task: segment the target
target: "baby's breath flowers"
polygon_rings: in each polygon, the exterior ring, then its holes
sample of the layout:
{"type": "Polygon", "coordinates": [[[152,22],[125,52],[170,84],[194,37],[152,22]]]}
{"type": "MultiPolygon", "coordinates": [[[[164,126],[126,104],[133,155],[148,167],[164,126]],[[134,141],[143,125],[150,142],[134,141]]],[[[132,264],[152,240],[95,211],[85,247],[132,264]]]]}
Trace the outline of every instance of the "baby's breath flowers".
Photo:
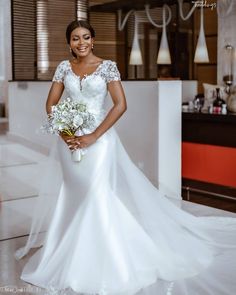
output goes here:
{"type": "MultiPolygon", "coordinates": [[[[60,102],[56,105],[52,106],[51,111],[48,115],[46,123],[41,127],[41,130],[47,133],[59,135],[62,133],[73,137],[78,130],[81,135],[84,129],[93,129],[95,122],[95,117],[92,112],[89,111],[87,106],[85,103],[81,103],[74,101],[69,97],[60,102]]],[[[72,152],[72,159],[75,161],[80,161],[82,157],[86,151],[85,149],[78,149],[72,152]]]]}
{"type": "Polygon", "coordinates": [[[61,133],[67,134],[67,135],[71,136],[75,135],[76,131],[86,129],[91,129],[94,125],[95,119],[93,113],[89,112],[86,104],[77,102],[72,100],[69,97],[67,98],[51,108],[51,112],[48,116],[46,123],[40,128],[50,134],[55,134],[59,135],[61,133]]]}

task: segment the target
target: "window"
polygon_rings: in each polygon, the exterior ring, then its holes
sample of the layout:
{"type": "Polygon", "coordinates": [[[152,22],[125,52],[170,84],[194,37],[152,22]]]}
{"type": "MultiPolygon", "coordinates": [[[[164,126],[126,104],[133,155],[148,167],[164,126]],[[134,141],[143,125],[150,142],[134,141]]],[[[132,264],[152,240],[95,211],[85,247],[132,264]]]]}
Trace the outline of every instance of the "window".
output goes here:
{"type": "MultiPolygon", "coordinates": [[[[12,31],[13,53],[13,80],[51,80],[56,67],[60,61],[72,58],[66,41],[65,32],[67,25],[77,17],[79,19],[87,19],[88,0],[12,0],[12,31]]],[[[103,13],[95,12],[91,12],[89,20],[91,24],[96,30],[96,42],[94,50],[95,54],[102,58],[107,59],[117,60],[117,53],[123,44],[117,43],[116,13],[109,13],[105,14],[105,19],[103,13]]],[[[122,54],[120,59],[121,69],[124,64],[122,54]]],[[[99,4],[102,1],[98,0],[95,4],[99,4]]]]}
{"type": "MultiPolygon", "coordinates": [[[[68,23],[75,19],[78,8],[77,1],[73,0],[16,0],[12,0],[12,31],[13,53],[13,80],[51,80],[53,74],[56,66],[61,60],[70,58],[70,54],[65,35],[65,30],[68,23]]],[[[81,8],[86,10],[86,1],[84,1],[84,7],[81,8]]]]}

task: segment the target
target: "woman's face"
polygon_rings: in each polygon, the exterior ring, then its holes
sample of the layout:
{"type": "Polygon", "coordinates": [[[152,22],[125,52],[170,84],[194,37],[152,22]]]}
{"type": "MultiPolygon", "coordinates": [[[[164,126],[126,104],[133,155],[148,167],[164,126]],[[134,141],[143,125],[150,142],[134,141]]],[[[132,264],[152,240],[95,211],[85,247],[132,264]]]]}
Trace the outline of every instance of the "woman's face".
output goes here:
{"type": "Polygon", "coordinates": [[[91,53],[92,49],[93,39],[89,30],[85,28],[79,27],[72,31],[70,39],[70,46],[73,51],[77,56],[78,57],[84,57],[91,53]]]}

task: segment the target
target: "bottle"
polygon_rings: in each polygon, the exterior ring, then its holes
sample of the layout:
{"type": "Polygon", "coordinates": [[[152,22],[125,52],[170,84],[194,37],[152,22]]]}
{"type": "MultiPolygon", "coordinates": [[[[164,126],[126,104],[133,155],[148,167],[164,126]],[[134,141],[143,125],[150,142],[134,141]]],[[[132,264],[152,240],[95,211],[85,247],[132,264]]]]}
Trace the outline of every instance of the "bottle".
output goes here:
{"type": "Polygon", "coordinates": [[[212,102],[208,108],[208,111],[211,115],[213,112],[213,105],[212,102]]]}
{"type": "Polygon", "coordinates": [[[220,88],[216,88],[216,98],[213,102],[213,112],[216,113],[221,113],[222,109],[222,105],[226,103],[225,102],[220,96],[220,88]]]}
{"type": "Polygon", "coordinates": [[[227,114],[227,106],[224,102],[224,104],[222,104],[222,109],[221,113],[223,114],[227,114]]]}
{"type": "Polygon", "coordinates": [[[188,105],[188,109],[189,111],[193,111],[194,109],[194,105],[193,101],[189,101],[188,105]]]}

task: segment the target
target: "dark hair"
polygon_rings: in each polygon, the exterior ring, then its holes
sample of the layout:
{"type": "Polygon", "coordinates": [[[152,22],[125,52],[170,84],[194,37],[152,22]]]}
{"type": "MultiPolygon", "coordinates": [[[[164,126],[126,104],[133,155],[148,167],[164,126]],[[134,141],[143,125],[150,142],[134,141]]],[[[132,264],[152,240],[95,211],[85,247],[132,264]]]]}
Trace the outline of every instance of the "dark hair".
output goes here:
{"type": "MultiPolygon", "coordinates": [[[[70,40],[72,31],[77,28],[79,27],[84,28],[90,31],[91,37],[94,38],[95,36],[95,31],[91,25],[86,21],[80,20],[74,20],[67,26],[66,33],[66,39],[68,44],[70,44],[70,40]]],[[[77,57],[75,53],[72,50],[72,55],[75,57],[77,57]]]]}

